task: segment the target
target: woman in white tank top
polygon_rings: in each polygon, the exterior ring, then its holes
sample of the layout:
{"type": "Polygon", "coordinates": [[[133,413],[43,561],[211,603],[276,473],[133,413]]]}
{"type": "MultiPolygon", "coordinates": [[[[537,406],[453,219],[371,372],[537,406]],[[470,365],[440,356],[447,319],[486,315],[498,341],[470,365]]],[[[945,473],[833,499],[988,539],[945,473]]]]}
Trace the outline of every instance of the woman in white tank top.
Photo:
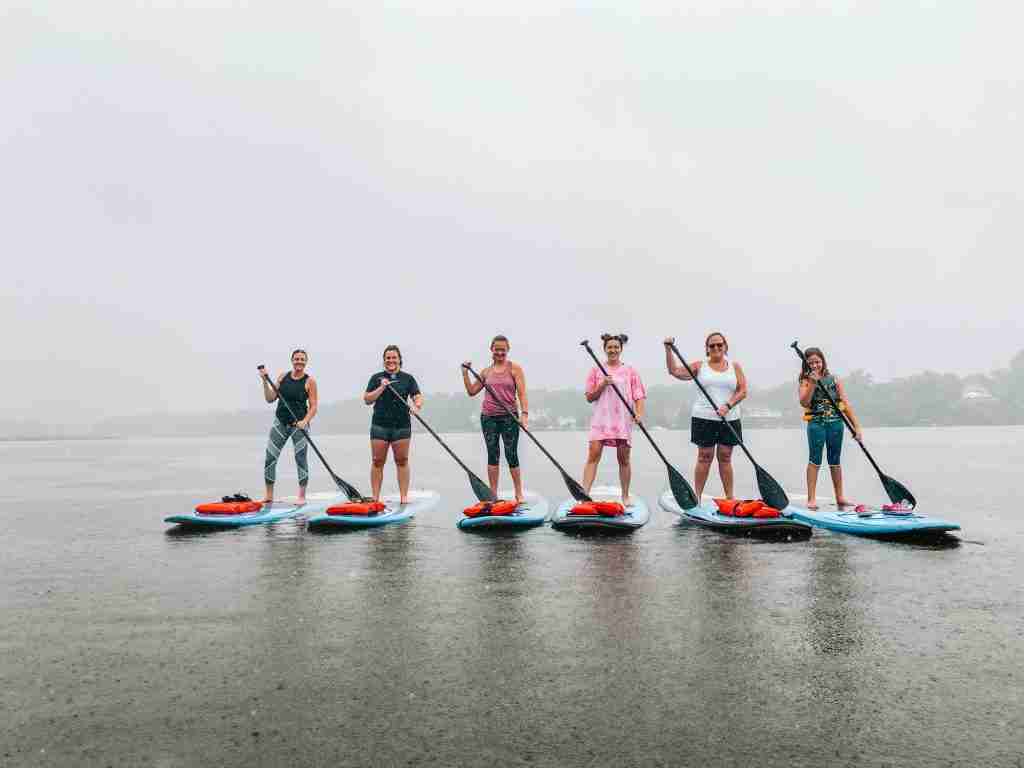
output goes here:
{"type": "MultiPolygon", "coordinates": [[[[733,447],[739,443],[721,419],[727,419],[738,436],[742,439],[739,403],[747,396],[746,378],[741,365],[728,357],[728,344],[723,334],[714,331],[705,339],[706,359],[691,362],[689,366],[717,406],[712,407],[698,389],[691,413],[691,442],[698,446],[694,485],[697,496],[701,496],[710,471],[711,464],[717,456],[720,476],[726,498],[733,498],[733,470],[731,462],[733,447]]],[[[671,375],[686,382],[692,378],[683,365],[676,361],[669,345],[675,339],[665,339],[666,367],[671,375]]]]}

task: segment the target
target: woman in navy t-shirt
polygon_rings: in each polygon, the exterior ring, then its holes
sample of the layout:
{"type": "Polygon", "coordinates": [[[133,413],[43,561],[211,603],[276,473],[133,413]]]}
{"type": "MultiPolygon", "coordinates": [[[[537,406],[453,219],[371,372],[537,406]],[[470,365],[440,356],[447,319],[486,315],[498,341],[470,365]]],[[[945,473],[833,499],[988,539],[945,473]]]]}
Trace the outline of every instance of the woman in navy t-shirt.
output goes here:
{"type": "Polygon", "coordinates": [[[423,398],[415,378],[401,370],[402,358],[399,348],[395,345],[388,345],[383,353],[384,369],[370,377],[364,396],[364,403],[374,405],[370,433],[372,462],[371,469],[372,494],[375,501],[379,501],[383,479],[383,470],[390,445],[396,464],[401,503],[408,503],[408,493],[410,482],[410,472],[408,461],[411,438],[411,422],[409,407],[419,411],[423,403],[423,398]],[[406,405],[411,398],[412,405],[406,405]]]}

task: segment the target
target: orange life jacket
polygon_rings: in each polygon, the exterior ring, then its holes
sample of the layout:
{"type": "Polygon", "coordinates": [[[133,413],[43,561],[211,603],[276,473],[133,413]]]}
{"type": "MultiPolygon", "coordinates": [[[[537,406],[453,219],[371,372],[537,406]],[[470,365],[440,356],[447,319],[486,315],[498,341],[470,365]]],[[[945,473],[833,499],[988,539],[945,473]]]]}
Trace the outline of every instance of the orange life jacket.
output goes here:
{"type": "Polygon", "coordinates": [[[326,509],[326,514],[334,516],[367,516],[374,515],[386,509],[386,505],[382,502],[352,502],[331,506],[326,509]]]}
{"type": "Polygon", "coordinates": [[[513,513],[518,505],[515,501],[500,501],[490,502],[482,501],[464,510],[464,514],[468,517],[491,516],[498,516],[507,515],[513,513]]]}
{"type": "Polygon", "coordinates": [[[770,507],[760,500],[741,500],[714,498],[720,514],[729,516],[763,518],[772,518],[779,517],[780,513],[777,509],[770,507]]]}
{"type": "Polygon", "coordinates": [[[570,510],[568,514],[574,516],[620,516],[624,514],[625,509],[621,503],[612,501],[593,501],[591,502],[584,502],[577,504],[570,510]]]}
{"type": "Polygon", "coordinates": [[[208,515],[236,515],[252,513],[261,509],[263,505],[258,501],[248,501],[216,502],[200,504],[195,509],[196,513],[208,515]]]}

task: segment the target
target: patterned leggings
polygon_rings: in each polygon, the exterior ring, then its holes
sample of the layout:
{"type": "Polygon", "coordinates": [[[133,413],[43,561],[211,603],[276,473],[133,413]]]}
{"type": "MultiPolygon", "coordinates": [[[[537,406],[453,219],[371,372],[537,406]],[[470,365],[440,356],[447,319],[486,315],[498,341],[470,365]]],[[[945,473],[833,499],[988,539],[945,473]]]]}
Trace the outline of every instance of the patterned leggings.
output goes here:
{"type": "Polygon", "coordinates": [[[308,483],[307,449],[308,443],[304,434],[292,426],[283,423],[276,418],[270,432],[265,458],[265,480],[268,485],[274,485],[276,476],[276,465],[281,452],[290,436],[293,442],[299,485],[304,488],[308,483]]]}
{"type": "Polygon", "coordinates": [[[519,461],[517,453],[517,447],[519,435],[519,424],[512,416],[506,414],[493,416],[481,415],[481,424],[488,456],[487,462],[489,466],[498,466],[500,458],[499,438],[504,444],[506,461],[510,469],[519,468],[519,461]]]}

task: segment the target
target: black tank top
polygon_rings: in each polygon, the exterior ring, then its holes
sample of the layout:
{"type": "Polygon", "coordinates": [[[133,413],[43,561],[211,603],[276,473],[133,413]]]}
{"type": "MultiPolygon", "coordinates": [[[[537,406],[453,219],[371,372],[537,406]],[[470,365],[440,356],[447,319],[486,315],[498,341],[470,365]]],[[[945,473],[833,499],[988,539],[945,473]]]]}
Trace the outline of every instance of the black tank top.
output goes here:
{"type": "Polygon", "coordinates": [[[279,396],[279,401],[276,411],[276,418],[286,424],[290,424],[305,417],[308,411],[308,396],[305,386],[308,375],[304,374],[299,380],[294,379],[289,371],[278,386],[279,396]],[[292,414],[286,407],[285,403],[291,407],[292,414]]]}

